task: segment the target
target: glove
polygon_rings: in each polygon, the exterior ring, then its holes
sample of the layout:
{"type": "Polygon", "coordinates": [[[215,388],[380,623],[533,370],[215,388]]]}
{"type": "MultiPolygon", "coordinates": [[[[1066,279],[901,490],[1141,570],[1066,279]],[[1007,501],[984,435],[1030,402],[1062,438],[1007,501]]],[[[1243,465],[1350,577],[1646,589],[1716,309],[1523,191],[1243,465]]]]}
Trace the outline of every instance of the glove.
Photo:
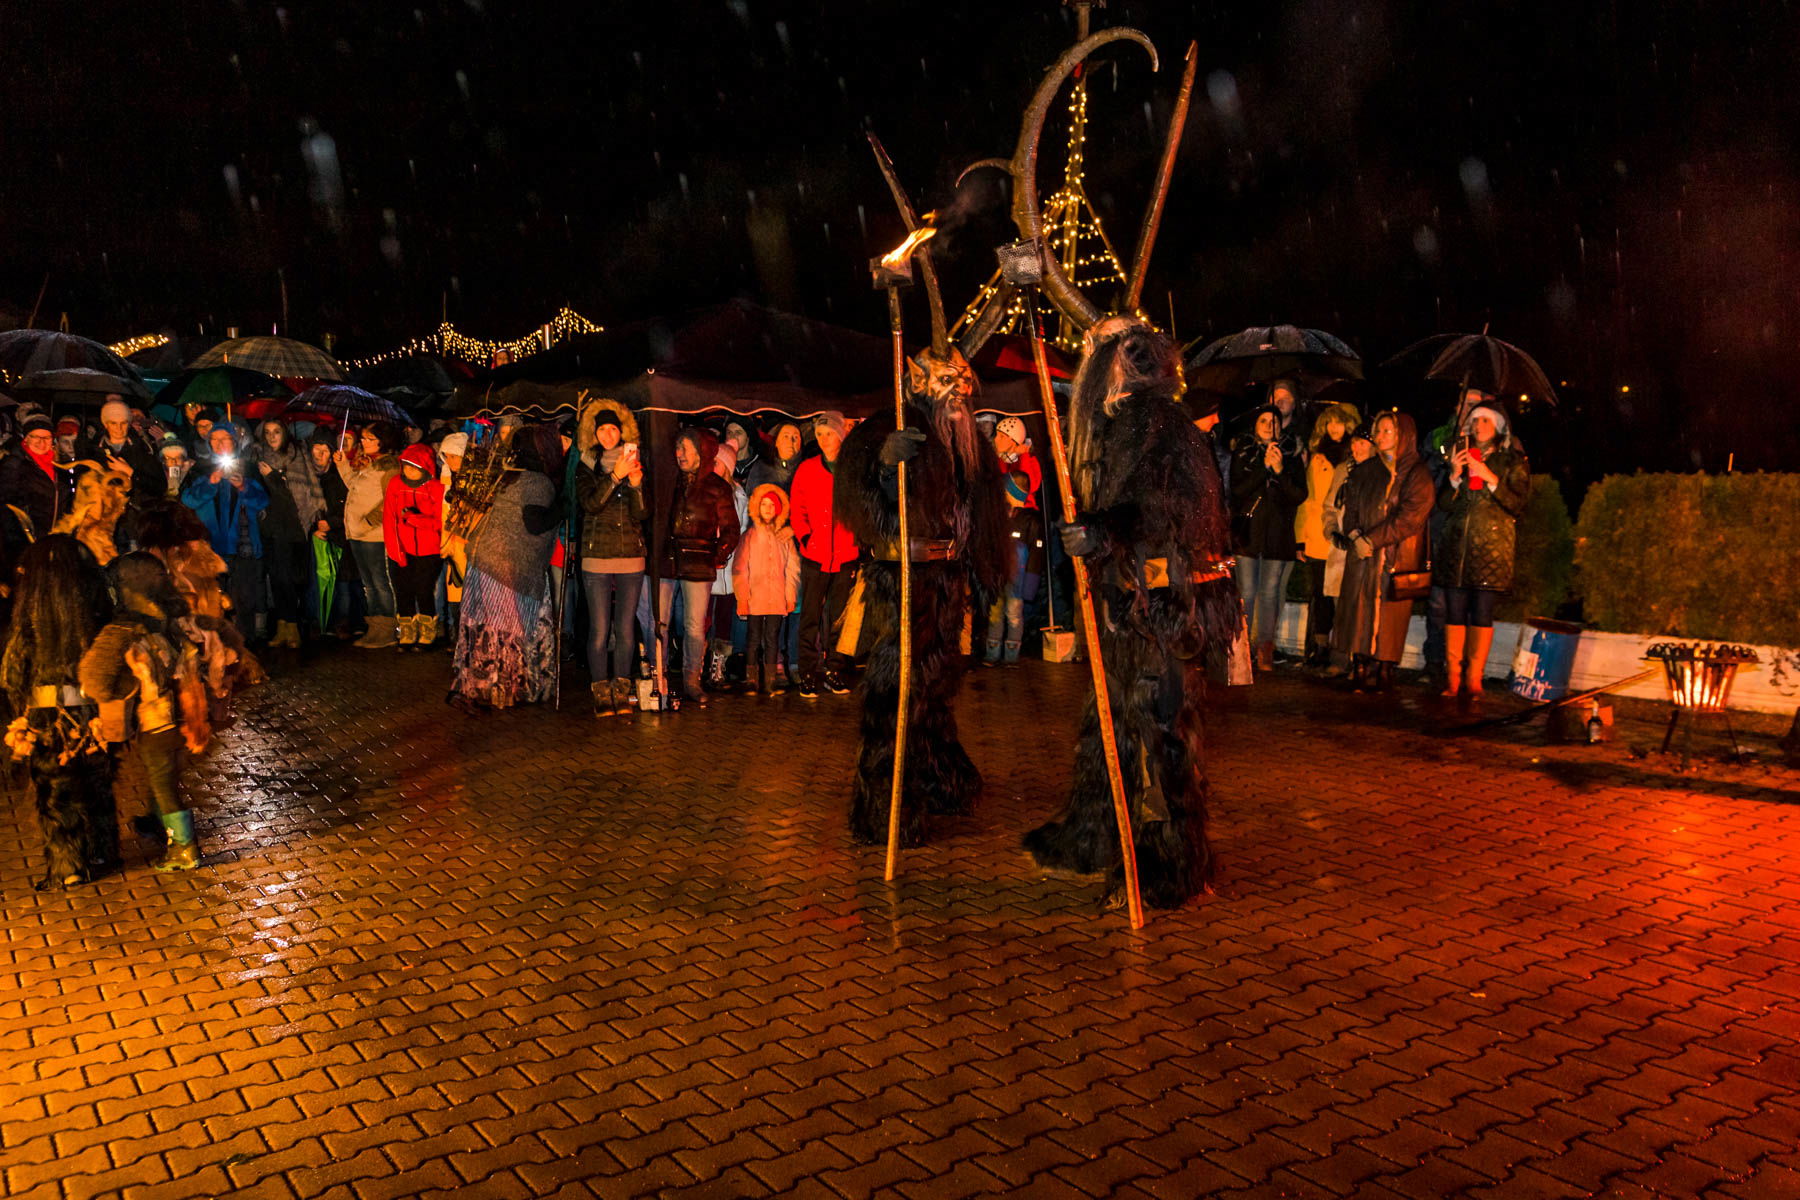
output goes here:
{"type": "Polygon", "coordinates": [[[1083,557],[1093,554],[1101,548],[1104,539],[1099,529],[1081,520],[1073,522],[1059,523],[1057,527],[1065,552],[1072,557],[1083,557]]]}
{"type": "Polygon", "coordinates": [[[883,442],[879,454],[879,460],[884,466],[892,467],[915,458],[925,439],[924,431],[911,428],[906,428],[889,434],[883,442]]]}
{"type": "Polygon", "coordinates": [[[1366,560],[1372,558],[1374,553],[1374,547],[1367,537],[1359,535],[1354,542],[1354,548],[1358,558],[1366,560]]]}

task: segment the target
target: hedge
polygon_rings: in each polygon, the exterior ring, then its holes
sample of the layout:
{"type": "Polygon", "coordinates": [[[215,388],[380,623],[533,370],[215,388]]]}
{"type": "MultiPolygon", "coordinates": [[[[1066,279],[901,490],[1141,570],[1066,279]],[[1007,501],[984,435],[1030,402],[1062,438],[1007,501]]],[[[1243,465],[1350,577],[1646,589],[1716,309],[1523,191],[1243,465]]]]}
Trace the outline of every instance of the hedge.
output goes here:
{"type": "Polygon", "coordinates": [[[1512,591],[1497,602],[1496,614],[1500,619],[1517,622],[1532,617],[1556,617],[1569,594],[1574,570],[1574,539],[1570,515],[1557,482],[1549,475],[1532,475],[1530,493],[1516,525],[1515,567],[1512,591]]]}
{"type": "Polygon", "coordinates": [[[1587,492],[1576,527],[1576,585],[1587,624],[1602,630],[1800,648],[1800,474],[1744,473],[1719,476],[1660,474],[1606,477],[1587,492]]]}

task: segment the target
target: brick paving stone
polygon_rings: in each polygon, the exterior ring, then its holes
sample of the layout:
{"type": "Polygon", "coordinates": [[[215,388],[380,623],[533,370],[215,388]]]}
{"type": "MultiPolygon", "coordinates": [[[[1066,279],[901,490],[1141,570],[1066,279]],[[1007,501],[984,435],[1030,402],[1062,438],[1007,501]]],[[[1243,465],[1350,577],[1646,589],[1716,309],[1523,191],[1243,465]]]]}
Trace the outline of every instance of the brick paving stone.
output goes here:
{"type": "MultiPolygon", "coordinates": [[[[567,1195],[1292,1195],[1789,1195],[1800,1165],[1784,1155],[1800,1122],[1800,886],[1789,869],[1800,826],[1800,773],[1770,764],[1774,722],[1747,720],[1759,761],[1683,772],[1654,754],[1656,706],[1622,704],[1619,742],[1548,747],[1528,728],[1463,739],[1424,736],[1438,717],[1407,690],[1394,702],[1344,696],[1280,672],[1221,700],[1209,723],[1219,890],[1132,936],[1086,885],[1036,878],[1015,847],[1064,792],[1082,672],[1041,663],[972,675],[958,704],[966,740],[991,783],[976,812],[904,859],[896,887],[879,882],[879,854],[850,845],[842,821],[857,718],[851,701],[723,698],[701,711],[596,723],[575,705],[468,719],[440,706],[443,658],[371,657],[331,648],[304,666],[282,659],[189,781],[210,863],[189,877],[157,877],[128,830],[126,870],[87,889],[43,896],[28,889],[38,853],[28,794],[15,785],[0,838],[0,1187],[8,1195],[528,1196],[567,1195]]],[[[142,808],[142,769],[121,771],[121,812],[142,808]]]]}

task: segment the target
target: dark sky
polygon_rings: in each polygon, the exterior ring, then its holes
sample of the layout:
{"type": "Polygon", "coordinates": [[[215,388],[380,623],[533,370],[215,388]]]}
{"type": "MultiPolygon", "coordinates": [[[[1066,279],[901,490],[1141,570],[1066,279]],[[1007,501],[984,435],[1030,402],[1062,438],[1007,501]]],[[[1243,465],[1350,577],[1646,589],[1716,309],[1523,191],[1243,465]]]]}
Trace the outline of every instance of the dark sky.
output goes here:
{"type": "MultiPolygon", "coordinates": [[[[269,327],[285,280],[295,336],[337,335],[342,353],[372,352],[435,326],[443,306],[467,333],[515,337],[565,302],[606,323],[739,295],[878,332],[882,313],[867,284],[866,258],[896,241],[898,226],[861,134],[879,131],[922,207],[942,205],[962,164],[1012,150],[1019,114],[1038,75],[1072,38],[1072,18],[1052,0],[938,4],[724,0],[529,5],[490,0],[9,4],[0,145],[0,323],[23,321],[47,272],[46,319],[104,339],[159,328],[269,327]]],[[[1148,293],[1153,312],[1173,306],[1183,339],[1275,319],[1329,328],[1379,359],[1421,335],[1491,325],[1571,383],[1558,437],[1612,465],[1786,467],[1796,452],[1800,117],[1790,76],[1800,45],[1792,4],[1569,0],[1496,4],[1346,0],[1113,4],[1095,24],[1133,23],[1153,36],[1166,61],[1160,77],[1124,47],[1108,52],[1096,76],[1089,185],[1117,243],[1132,243],[1187,39],[1199,39],[1201,80],[1148,293]]],[[[965,302],[1009,232],[997,183],[974,196],[992,208],[942,252],[953,306],[965,302]]]]}

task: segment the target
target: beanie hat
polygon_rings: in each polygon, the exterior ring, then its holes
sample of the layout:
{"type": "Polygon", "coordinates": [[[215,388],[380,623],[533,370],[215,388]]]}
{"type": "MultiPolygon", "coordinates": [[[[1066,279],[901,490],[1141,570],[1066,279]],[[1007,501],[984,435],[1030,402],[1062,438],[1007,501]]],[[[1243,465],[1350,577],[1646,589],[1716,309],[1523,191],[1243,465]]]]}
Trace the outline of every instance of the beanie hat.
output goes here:
{"type": "Polygon", "coordinates": [[[813,424],[815,433],[822,429],[829,429],[842,438],[847,430],[847,424],[841,411],[829,410],[819,413],[814,419],[813,424]]]}
{"type": "Polygon", "coordinates": [[[407,446],[398,457],[401,465],[411,465],[420,469],[425,475],[430,476],[436,473],[436,462],[430,446],[420,442],[407,446]]]}
{"type": "Polygon", "coordinates": [[[731,478],[735,470],[738,458],[738,453],[735,446],[729,442],[724,442],[719,444],[714,456],[714,468],[719,475],[727,479],[731,478]]]}
{"type": "Polygon", "coordinates": [[[622,423],[615,412],[607,408],[601,408],[595,418],[593,423],[596,434],[600,427],[609,425],[622,430],[622,423]]]}
{"type": "Polygon", "coordinates": [[[439,445],[439,454],[445,456],[455,455],[459,457],[467,454],[468,434],[461,432],[455,432],[444,437],[439,445]]]}
{"type": "Polygon", "coordinates": [[[1023,471],[1015,471],[1008,472],[1005,479],[1005,490],[1008,497],[1023,506],[1030,499],[1029,478],[1023,471]]]}
{"type": "Polygon", "coordinates": [[[995,431],[997,435],[1003,434],[1021,446],[1029,446],[1030,440],[1023,420],[1015,416],[1004,417],[999,421],[995,431]]]}
{"type": "Polygon", "coordinates": [[[131,409],[121,401],[107,401],[101,408],[100,417],[103,422],[112,421],[128,422],[131,418],[131,409]]]}
{"type": "Polygon", "coordinates": [[[56,423],[55,431],[58,436],[74,436],[79,434],[81,430],[80,422],[73,417],[64,417],[56,423]]]}
{"type": "Polygon", "coordinates": [[[1465,431],[1469,431],[1475,418],[1484,415],[1490,418],[1494,423],[1497,433],[1504,435],[1508,430],[1508,423],[1505,415],[1498,407],[1485,404],[1479,404],[1470,410],[1464,420],[1463,427],[1465,431]]]}
{"type": "Polygon", "coordinates": [[[24,418],[21,427],[21,432],[25,434],[40,430],[54,432],[54,425],[48,416],[41,413],[34,413],[24,418]]]}

